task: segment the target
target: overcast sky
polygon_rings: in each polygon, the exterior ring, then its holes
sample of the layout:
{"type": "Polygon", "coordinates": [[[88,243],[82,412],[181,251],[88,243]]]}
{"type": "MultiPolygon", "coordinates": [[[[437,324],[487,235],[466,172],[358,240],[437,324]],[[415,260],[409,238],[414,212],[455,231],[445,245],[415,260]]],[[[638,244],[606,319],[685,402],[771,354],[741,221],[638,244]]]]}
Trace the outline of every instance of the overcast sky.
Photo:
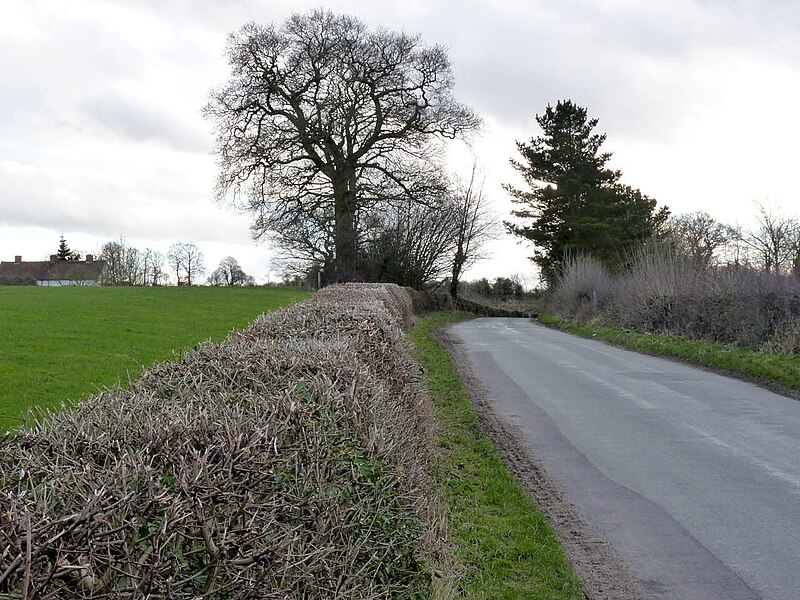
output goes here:
{"type": "MultiPolygon", "coordinates": [[[[225,82],[229,71],[223,55],[226,35],[248,21],[280,22],[293,12],[320,7],[353,14],[373,26],[421,33],[426,42],[448,48],[456,79],[456,96],[483,116],[485,127],[472,149],[486,176],[486,190],[500,218],[508,218],[510,203],[500,184],[520,182],[508,162],[516,153],[515,143],[539,135],[533,116],[566,97],[587,108],[608,136],[604,149],[613,153],[612,166],[623,171],[623,181],[680,213],[702,209],[727,222],[750,223],[755,199],[779,204],[786,214],[800,214],[798,187],[800,119],[800,2],[779,0],[740,2],[733,0],[471,0],[432,0],[315,2],[267,0],[116,0],[0,0],[0,260],[40,259],[54,252],[63,233],[72,248],[95,254],[104,241],[123,237],[134,245],[166,251],[173,241],[192,240],[204,251],[209,272],[224,256],[233,255],[258,281],[266,281],[271,249],[249,240],[249,217],[213,203],[212,188],[215,172],[211,124],[200,115],[211,88],[225,82]]],[[[477,266],[467,277],[521,274],[531,278],[530,250],[509,238],[495,244],[493,259],[477,266]]],[[[452,149],[451,167],[467,173],[470,151],[461,146],[452,149]]]]}

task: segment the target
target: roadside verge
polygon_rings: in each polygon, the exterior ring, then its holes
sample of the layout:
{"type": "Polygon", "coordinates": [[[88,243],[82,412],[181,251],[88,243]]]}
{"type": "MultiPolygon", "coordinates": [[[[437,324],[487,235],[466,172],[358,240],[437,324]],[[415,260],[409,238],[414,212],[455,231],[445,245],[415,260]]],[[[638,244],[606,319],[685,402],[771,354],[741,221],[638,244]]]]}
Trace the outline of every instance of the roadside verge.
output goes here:
{"type": "MultiPolygon", "coordinates": [[[[436,422],[435,437],[438,447],[434,476],[443,492],[448,514],[448,536],[455,545],[461,569],[460,588],[469,598],[527,598],[547,600],[576,599],[596,596],[584,596],[578,577],[572,570],[557,537],[544,516],[503,463],[509,446],[500,446],[500,453],[482,428],[486,423],[473,409],[468,392],[446,350],[437,340],[437,332],[448,323],[467,317],[467,313],[437,313],[423,319],[413,327],[411,334],[416,356],[425,369],[426,384],[433,403],[436,422]]],[[[506,433],[489,426],[489,434],[493,439],[506,433]]],[[[509,466],[519,478],[519,470],[513,463],[509,466]]]]}
{"type": "Polygon", "coordinates": [[[550,314],[541,314],[537,320],[541,324],[583,337],[600,340],[624,348],[647,354],[674,359],[760,385],[777,393],[800,399],[800,356],[781,352],[762,352],[740,347],[701,340],[693,340],[671,335],[666,335],[581,323],[550,314]]]}

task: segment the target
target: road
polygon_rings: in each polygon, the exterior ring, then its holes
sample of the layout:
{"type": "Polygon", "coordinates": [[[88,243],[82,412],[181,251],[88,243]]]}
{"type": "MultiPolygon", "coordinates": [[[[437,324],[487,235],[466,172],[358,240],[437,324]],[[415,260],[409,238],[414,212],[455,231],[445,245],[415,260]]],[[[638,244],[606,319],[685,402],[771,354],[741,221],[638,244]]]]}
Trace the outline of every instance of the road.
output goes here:
{"type": "Polygon", "coordinates": [[[683,600],[800,599],[800,403],[757,386],[667,360],[631,352],[549,329],[526,319],[483,318],[455,324],[448,330],[489,392],[497,417],[518,427],[528,445],[591,524],[602,533],[655,598],[683,600]]]}

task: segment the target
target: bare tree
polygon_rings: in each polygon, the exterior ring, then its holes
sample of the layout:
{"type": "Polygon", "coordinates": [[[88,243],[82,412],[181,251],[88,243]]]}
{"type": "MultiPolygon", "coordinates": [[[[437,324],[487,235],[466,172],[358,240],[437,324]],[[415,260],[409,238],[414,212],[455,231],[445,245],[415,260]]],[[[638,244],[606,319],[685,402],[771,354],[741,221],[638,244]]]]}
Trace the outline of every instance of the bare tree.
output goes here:
{"type": "Polygon", "coordinates": [[[234,257],[228,256],[221,261],[216,269],[211,274],[208,280],[209,285],[222,286],[237,286],[254,285],[255,281],[253,277],[246,274],[234,257]]]}
{"type": "Polygon", "coordinates": [[[382,30],[370,31],[359,19],[318,10],[290,17],[282,26],[248,24],[228,39],[228,56],[233,75],[226,86],[213,92],[205,114],[216,123],[219,160],[218,199],[232,196],[233,203],[254,214],[254,236],[280,230],[299,214],[327,214],[333,219],[334,267],[336,280],[356,279],[359,241],[359,212],[385,198],[419,198],[430,194],[440,156],[438,139],[456,137],[478,128],[479,120],[470,109],[454,100],[452,70],[444,48],[424,45],[419,36],[382,30]]]}
{"type": "Polygon", "coordinates": [[[167,252],[167,261],[171,270],[175,274],[177,285],[182,285],[182,281],[181,277],[183,272],[183,257],[178,247],[178,243],[174,243],[167,252]]]}
{"type": "Polygon", "coordinates": [[[486,242],[497,237],[499,233],[499,222],[490,210],[483,192],[483,180],[479,184],[476,180],[476,168],[474,164],[467,185],[456,183],[451,199],[455,221],[455,236],[452,260],[450,288],[450,293],[453,298],[457,298],[459,281],[463,272],[471,266],[478,260],[485,257],[484,252],[486,242]]]}
{"type": "Polygon", "coordinates": [[[443,277],[448,271],[454,243],[454,226],[457,220],[448,197],[442,197],[439,201],[420,204],[411,200],[388,207],[383,211],[380,226],[376,228],[373,238],[362,253],[362,271],[368,280],[387,282],[418,288],[431,281],[443,277]]]}
{"type": "Polygon", "coordinates": [[[795,237],[793,252],[792,274],[796,277],[800,278],[800,229],[795,237]]]}
{"type": "Polygon", "coordinates": [[[273,261],[276,268],[286,275],[304,277],[311,271],[320,272],[324,283],[334,280],[333,267],[335,253],[334,242],[334,222],[331,212],[320,209],[302,214],[298,213],[291,222],[285,223],[283,227],[269,234],[269,238],[276,251],[273,261]]]}
{"type": "Polygon", "coordinates": [[[161,285],[166,277],[163,268],[165,258],[162,253],[147,247],[142,254],[141,263],[142,281],[142,285],[155,286],[161,285]]]}
{"type": "Polygon", "coordinates": [[[127,244],[123,237],[119,241],[107,241],[101,248],[100,258],[104,263],[101,279],[104,285],[136,285],[141,283],[141,254],[138,249],[127,244]]]}
{"type": "Polygon", "coordinates": [[[704,269],[711,265],[718,251],[740,237],[740,232],[734,227],[719,222],[706,212],[698,211],[693,213],[683,214],[670,218],[667,225],[667,235],[675,245],[678,253],[688,259],[693,267],[700,269],[704,269]]]}
{"type": "Polygon", "coordinates": [[[205,271],[203,254],[194,242],[175,242],[170,248],[167,255],[167,259],[171,267],[175,273],[178,285],[184,285],[191,286],[195,278],[200,275],[205,271]]]}
{"type": "Polygon", "coordinates": [[[755,255],[756,262],[768,272],[773,272],[777,273],[790,271],[797,260],[800,234],[800,225],[796,219],[782,215],[775,209],[757,201],[756,226],[745,233],[742,240],[755,255]]]}

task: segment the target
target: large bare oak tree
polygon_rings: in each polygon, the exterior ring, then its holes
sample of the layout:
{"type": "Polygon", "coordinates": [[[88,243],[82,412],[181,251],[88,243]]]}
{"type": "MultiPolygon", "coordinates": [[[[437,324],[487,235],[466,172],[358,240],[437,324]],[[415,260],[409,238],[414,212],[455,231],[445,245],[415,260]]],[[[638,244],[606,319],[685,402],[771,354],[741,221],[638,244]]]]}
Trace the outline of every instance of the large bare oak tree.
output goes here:
{"type": "Polygon", "coordinates": [[[216,124],[219,161],[218,199],[227,199],[254,214],[253,230],[255,237],[292,228],[312,214],[332,214],[335,276],[339,281],[358,278],[359,214],[377,203],[397,198],[422,198],[430,195],[427,189],[436,179],[441,139],[460,136],[479,127],[479,118],[467,107],[457,102],[452,94],[453,78],[448,56],[443,47],[426,45],[418,35],[369,29],[356,18],[319,10],[293,16],[280,26],[248,24],[229,37],[227,52],[233,75],[225,86],[213,91],[205,113],[216,124]]]}

